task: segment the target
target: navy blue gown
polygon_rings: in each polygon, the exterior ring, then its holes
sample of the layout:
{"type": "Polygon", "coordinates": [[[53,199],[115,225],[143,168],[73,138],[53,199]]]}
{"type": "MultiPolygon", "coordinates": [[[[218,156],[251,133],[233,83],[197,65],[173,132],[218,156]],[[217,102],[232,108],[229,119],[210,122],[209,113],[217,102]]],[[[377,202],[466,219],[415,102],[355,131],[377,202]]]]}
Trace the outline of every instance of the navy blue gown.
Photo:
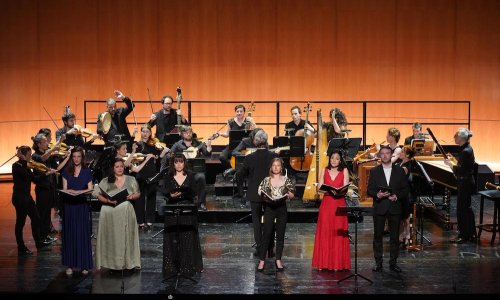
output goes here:
{"type": "MultiPolygon", "coordinates": [[[[63,207],[62,230],[62,245],[61,250],[62,260],[62,264],[68,267],[89,270],[93,268],[90,221],[89,214],[89,206],[87,203],[86,196],[82,196],[72,197],[62,194],[64,203],[63,207]]],[[[67,188],[75,190],[86,190],[89,182],[92,181],[92,175],[90,169],[86,168],[82,168],[78,177],[69,174],[65,168],[62,175],[67,181],[67,188]]]]}

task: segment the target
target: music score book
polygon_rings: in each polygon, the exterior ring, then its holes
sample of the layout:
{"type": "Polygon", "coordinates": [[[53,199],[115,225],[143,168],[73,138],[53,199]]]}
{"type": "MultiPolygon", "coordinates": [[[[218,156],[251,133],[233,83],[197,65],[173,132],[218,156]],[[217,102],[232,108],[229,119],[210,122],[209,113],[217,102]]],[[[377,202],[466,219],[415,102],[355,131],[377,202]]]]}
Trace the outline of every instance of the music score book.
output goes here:
{"type": "Polygon", "coordinates": [[[127,198],[127,197],[129,194],[126,188],[118,189],[120,190],[115,190],[112,192],[108,192],[104,191],[99,185],[100,190],[102,195],[108,199],[112,200],[117,202],[116,206],[126,201],[128,201],[127,198]]]}
{"type": "Polygon", "coordinates": [[[392,188],[385,186],[378,186],[378,190],[384,192],[388,192],[392,195],[393,193],[392,188]]]}
{"type": "Polygon", "coordinates": [[[277,197],[273,197],[263,191],[260,193],[262,193],[261,195],[265,202],[275,204],[285,201],[288,199],[288,195],[287,194],[277,197]]]}
{"type": "Polygon", "coordinates": [[[350,185],[350,183],[347,183],[347,184],[341,187],[336,188],[327,184],[322,184],[319,188],[320,191],[329,193],[335,198],[345,197],[346,194],[350,185]]]}
{"type": "Polygon", "coordinates": [[[93,191],[92,189],[82,190],[67,190],[59,189],[59,192],[72,196],[76,196],[89,194],[93,191]]]}

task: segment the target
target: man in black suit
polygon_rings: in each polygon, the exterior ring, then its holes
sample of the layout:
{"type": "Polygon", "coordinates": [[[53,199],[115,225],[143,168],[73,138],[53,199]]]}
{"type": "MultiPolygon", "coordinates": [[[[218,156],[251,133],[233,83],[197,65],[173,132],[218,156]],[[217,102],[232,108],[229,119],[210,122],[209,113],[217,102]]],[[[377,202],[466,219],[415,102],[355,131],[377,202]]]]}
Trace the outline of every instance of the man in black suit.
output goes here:
{"type": "Polygon", "coordinates": [[[445,159],[445,164],[451,167],[457,179],[457,207],[456,211],[458,228],[459,234],[457,238],[449,240],[452,243],[456,243],[460,244],[466,242],[477,243],[477,237],[474,213],[471,206],[471,197],[475,190],[476,183],[474,178],[475,158],[473,149],[470,144],[469,140],[473,134],[468,128],[459,128],[454,136],[455,143],[460,146],[460,150],[457,162],[455,165],[449,158],[445,159]]]}
{"type": "MultiPolygon", "coordinates": [[[[262,130],[255,133],[253,140],[254,145],[258,149],[254,152],[246,156],[243,163],[243,167],[241,173],[242,178],[247,178],[248,187],[246,197],[247,201],[249,201],[251,205],[252,218],[254,233],[254,238],[256,245],[256,251],[253,256],[259,256],[260,251],[265,251],[269,249],[260,249],[262,242],[262,230],[261,219],[263,212],[263,207],[261,199],[257,192],[260,184],[265,177],[269,175],[270,164],[272,159],[279,156],[277,154],[268,150],[267,145],[268,135],[262,130]]],[[[270,245],[271,252],[274,245],[270,245]]]]}
{"type": "MultiPolygon", "coordinates": [[[[132,101],[129,97],[125,97],[121,91],[115,89],[114,93],[116,98],[121,100],[126,103],[126,107],[116,108],[116,100],[113,98],[106,99],[107,111],[111,116],[112,123],[110,128],[108,132],[104,134],[102,125],[101,114],[98,115],[97,126],[97,133],[102,136],[106,147],[113,146],[117,142],[124,140],[128,141],[127,147],[129,152],[131,152],[131,146],[134,140],[131,135],[129,131],[127,123],[126,118],[133,110],[135,106],[132,101]]],[[[133,136],[135,136],[137,129],[135,127],[133,136]]]]}
{"type": "Polygon", "coordinates": [[[408,196],[409,190],[408,182],[404,170],[399,166],[391,164],[392,149],[387,146],[381,146],[379,153],[381,160],[381,164],[371,169],[369,178],[367,194],[373,198],[374,213],[373,217],[374,223],[374,233],[373,248],[376,265],[373,269],[374,273],[382,271],[383,241],[385,219],[388,220],[390,235],[390,261],[389,259],[390,270],[398,273],[402,271],[397,265],[397,260],[399,252],[399,228],[402,211],[402,199],[408,196]],[[382,191],[380,187],[388,187],[393,191],[382,191]]]}

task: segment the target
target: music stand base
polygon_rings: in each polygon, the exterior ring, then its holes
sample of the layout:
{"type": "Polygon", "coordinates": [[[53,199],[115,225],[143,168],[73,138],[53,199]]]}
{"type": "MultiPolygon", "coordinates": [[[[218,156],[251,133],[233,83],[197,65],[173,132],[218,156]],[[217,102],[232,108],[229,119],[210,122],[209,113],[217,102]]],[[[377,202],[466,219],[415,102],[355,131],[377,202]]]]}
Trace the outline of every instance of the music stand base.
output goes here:
{"type": "Polygon", "coordinates": [[[184,274],[177,272],[179,273],[174,274],[163,280],[161,281],[164,283],[168,281],[173,278],[176,278],[174,290],[177,290],[178,285],[180,277],[181,278],[182,278],[190,280],[194,283],[197,283],[198,281],[184,274]]]}
{"type": "Polygon", "coordinates": [[[344,281],[353,277],[355,278],[355,281],[357,281],[357,277],[360,277],[364,279],[369,282],[371,283],[369,284],[373,284],[373,281],[367,278],[360,274],[356,273],[352,274],[338,281],[337,284],[339,284],[343,281],[344,281]]]}

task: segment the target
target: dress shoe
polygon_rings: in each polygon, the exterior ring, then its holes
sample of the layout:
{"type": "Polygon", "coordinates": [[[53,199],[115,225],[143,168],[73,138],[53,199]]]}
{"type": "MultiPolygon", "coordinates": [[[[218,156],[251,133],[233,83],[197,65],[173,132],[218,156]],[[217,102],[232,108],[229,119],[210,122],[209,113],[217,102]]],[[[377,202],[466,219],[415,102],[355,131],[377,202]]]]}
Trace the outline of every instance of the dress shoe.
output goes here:
{"type": "Polygon", "coordinates": [[[374,272],[382,272],[383,268],[383,266],[381,265],[377,265],[373,267],[372,270],[374,272]]]}
{"type": "Polygon", "coordinates": [[[201,204],[199,208],[199,209],[203,211],[207,211],[207,209],[205,205],[203,204],[201,204]]]}
{"type": "Polygon", "coordinates": [[[284,270],[284,268],[283,263],[281,269],[278,265],[277,261],[275,261],[275,265],[277,273],[278,272],[283,272],[284,270]]]}
{"type": "Polygon", "coordinates": [[[22,248],[18,249],[18,255],[21,256],[30,256],[34,253],[32,251],[25,247],[26,248],[22,248]]]}
{"type": "Polygon", "coordinates": [[[228,168],[230,169],[226,169],[223,173],[223,177],[226,181],[228,177],[228,176],[234,174],[235,170],[236,169],[228,168]]]}
{"type": "Polygon", "coordinates": [[[395,264],[390,266],[390,270],[393,271],[397,273],[401,273],[402,271],[402,269],[398,266],[395,264]]]}
{"type": "Polygon", "coordinates": [[[86,275],[90,272],[89,271],[85,269],[81,271],[82,275],[86,275]]]}

